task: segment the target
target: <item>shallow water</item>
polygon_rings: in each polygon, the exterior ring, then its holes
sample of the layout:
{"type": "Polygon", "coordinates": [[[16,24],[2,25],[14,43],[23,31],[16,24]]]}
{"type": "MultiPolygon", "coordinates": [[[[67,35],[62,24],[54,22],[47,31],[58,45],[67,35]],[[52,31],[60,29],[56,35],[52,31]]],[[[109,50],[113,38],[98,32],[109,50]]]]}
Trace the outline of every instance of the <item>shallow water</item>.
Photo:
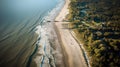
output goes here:
{"type": "Polygon", "coordinates": [[[41,29],[37,27],[40,25],[42,25],[46,22],[42,22],[45,20],[45,16],[47,16],[52,9],[53,11],[53,7],[54,9],[60,1],[61,0],[1,0],[0,3],[0,67],[24,67],[29,66],[29,63],[31,62],[28,62],[31,56],[34,52],[36,47],[36,43],[37,43],[39,39],[37,38],[40,37],[40,33],[41,34],[38,29],[41,29]]]}

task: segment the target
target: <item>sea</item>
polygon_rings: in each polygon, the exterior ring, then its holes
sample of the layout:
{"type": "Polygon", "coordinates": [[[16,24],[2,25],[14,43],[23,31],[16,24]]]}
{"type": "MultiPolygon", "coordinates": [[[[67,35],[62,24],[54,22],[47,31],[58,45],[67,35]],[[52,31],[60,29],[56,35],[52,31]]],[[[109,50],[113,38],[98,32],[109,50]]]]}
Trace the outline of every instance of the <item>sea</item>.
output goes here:
{"type": "MultiPolygon", "coordinates": [[[[40,43],[42,38],[42,35],[40,35],[45,33],[46,32],[41,32],[42,29],[43,31],[45,30],[41,28],[43,27],[44,29],[44,25],[48,23],[48,21],[53,21],[60,11],[60,10],[63,6],[64,2],[64,0],[0,0],[0,67],[31,67],[31,65],[30,65],[32,62],[34,54],[37,52],[38,47],[38,43],[40,43]]],[[[36,67],[35,65],[34,67],[36,67]]]]}

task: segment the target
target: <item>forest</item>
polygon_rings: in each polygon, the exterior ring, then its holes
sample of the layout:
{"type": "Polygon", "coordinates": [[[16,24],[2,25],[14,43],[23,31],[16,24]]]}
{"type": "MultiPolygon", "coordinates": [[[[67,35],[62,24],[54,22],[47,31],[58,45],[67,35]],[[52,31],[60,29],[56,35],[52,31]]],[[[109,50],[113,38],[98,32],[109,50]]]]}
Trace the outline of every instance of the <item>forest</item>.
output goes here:
{"type": "Polygon", "coordinates": [[[74,31],[75,34],[77,38],[80,42],[84,44],[84,48],[85,48],[89,56],[90,61],[90,65],[93,67],[119,67],[120,65],[120,1],[118,0],[71,0],[71,2],[69,6],[69,12],[70,12],[67,17],[68,21],[70,21],[69,26],[70,24],[70,30],[74,31]]]}

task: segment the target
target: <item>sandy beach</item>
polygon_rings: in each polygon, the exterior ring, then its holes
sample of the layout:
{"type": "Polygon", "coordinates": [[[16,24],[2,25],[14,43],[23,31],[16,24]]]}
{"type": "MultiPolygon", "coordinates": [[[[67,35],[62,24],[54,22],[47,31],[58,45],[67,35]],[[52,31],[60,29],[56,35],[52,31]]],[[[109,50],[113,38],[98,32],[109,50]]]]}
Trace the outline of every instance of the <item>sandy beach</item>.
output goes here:
{"type": "MultiPolygon", "coordinates": [[[[65,0],[65,3],[63,7],[56,17],[54,18],[56,19],[49,19],[53,16],[55,16],[53,12],[51,11],[52,12],[51,16],[45,19],[50,20],[55,20],[52,22],[46,22],[42,27],[40,26],[37,27],[41,29],[37,32],[41,32],[40,36],[41,36],[40,42],[39,40],[38,42],[38,50],[35,56],[34,55],[34,60],[37,66],[35,67],[51,67],[49,66],[56,67],[87,67],[87,65],[84,58],[83,53],[79,45],[79,44],[74,38],[71,34],[69,29],[65,29],[63,26],[64,23],[68,23],[70,22],[65,22],[63,21],[68,13],[69,13],[68,6],[70,2],[69,0],[65,0]],[[55,21],[57,22],[54,22],[55,21]]],[[[34,67],[34,64],[32,64],[31,67],[34,67]]]]}
{"type": "Polygon", "coordinates": [[[57,17],[56,17],[55,21],[59,21],[57,22],[55,22],[55,26],[56,32],[58,36],[59,40],[60,43],[61,41],[61,46],[63,51],[65,64],[66,64],[66,67],[87,67],[87,65],[84,58],[83,54],[78,42],[77,42],[71,34],[69,29],[65,29],[63,26],[64,23],[68,23],[69,22],[65,22],[63,21],[68,13],[69,13],[68,6],[70,2],[70,0],[64,0],[66,1],[64,6],[57,17]]]}

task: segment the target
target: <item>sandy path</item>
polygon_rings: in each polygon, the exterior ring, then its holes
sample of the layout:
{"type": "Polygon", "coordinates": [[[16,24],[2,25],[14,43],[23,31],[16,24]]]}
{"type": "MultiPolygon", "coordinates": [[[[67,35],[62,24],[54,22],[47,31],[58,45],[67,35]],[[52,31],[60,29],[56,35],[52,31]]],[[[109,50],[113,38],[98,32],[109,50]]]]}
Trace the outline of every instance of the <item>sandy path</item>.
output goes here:
{"type": "Polygon", "coordinates": [[[79,46],[79,45],[73,37],[70,32],[69,29],[64,29],[62,25],[63,23],[67,23],[66,22],[62,22],[62,21],[68,13],[70,11],[66,8],[68,8],[68,4],[71,2],[68,0],[66,0],[66,2],[63,8],[59,14],[56,18],[55,21],[59,21],[60,22],[55,22],[55,27],[57,27],[57,29],[60,35],[59,37],[60,37],[62,44],[61,45],[63,49],[64,52],[65,50],[65,53],[64,58],[68,58],[64,61],[68,61],[66,62],[66,66],[71,67],[87,67],[86,63],[84,59],[84,57],[82,53],[82,51],[79,46]]]}

